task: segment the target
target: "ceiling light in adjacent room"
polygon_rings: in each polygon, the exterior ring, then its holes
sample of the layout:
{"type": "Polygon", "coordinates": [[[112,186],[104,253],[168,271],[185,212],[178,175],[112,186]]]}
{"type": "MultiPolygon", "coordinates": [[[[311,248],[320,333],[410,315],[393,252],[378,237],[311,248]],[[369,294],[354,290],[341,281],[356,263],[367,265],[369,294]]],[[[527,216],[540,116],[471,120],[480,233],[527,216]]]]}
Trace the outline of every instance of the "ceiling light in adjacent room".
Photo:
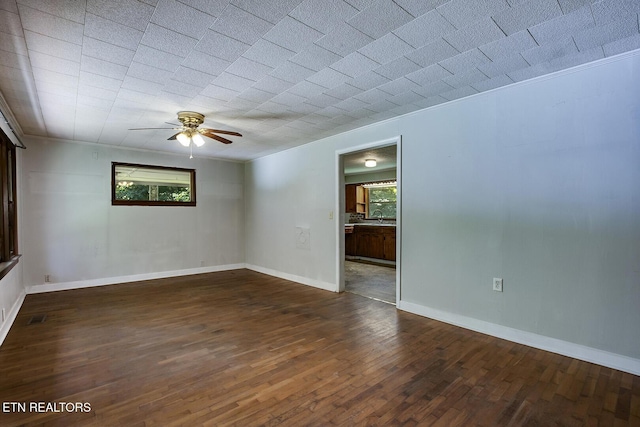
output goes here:
{"type": "Polygon", "coordinates": [[[376,166],[377,165],[377,161],[374,159],[366,159],[365,162],[365,167],[367,167],[371,168],[376,166]]]}

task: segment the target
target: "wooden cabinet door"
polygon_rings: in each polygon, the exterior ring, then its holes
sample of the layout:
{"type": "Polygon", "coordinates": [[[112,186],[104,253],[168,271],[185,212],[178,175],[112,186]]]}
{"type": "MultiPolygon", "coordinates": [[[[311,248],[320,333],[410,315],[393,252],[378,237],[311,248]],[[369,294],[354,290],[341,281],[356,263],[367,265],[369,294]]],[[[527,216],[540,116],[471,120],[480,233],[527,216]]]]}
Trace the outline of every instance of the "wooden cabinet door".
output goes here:
{"type": "Polygon", "coordinates": [[[366,206],[366,193],[364,188],[360,185],[359,185],[357,186],[356,187],[356,209],[357,213],[363,213],[366,215],[367,211],[366,206]]]}
{"type": "Polygon", "coordinates": [[[356,190],[356,185],[352,184],[345,185],[345,213],[357,213],[356,190]]]}
{"type": "Polygon", "coordinates": [[[361,185],[353,184],[346,184],[345,187],[345,213],[366,213],[366,194],[365,190],[361,185]]]}
{"type": "Polygon", "coordinates": [[[395,230],[393,230],[393,233],[385,233],[384,238],[384,260],[396,261],[396,241],[395,230]]]}
{"type": "Polygon", "coordinates": [[[356,235],[355,233],[351,233],[349,234],[345,234],[345,255],[350,256],[355,256],[356,254],[356,235]]]}
{"type": "Polygon", "coordinates": [[[377,230],[369,230],[370,227],[360,227],[357,229],[356,254],[359,256],[382,259],[384,258],[384,236],[377,230]]]}

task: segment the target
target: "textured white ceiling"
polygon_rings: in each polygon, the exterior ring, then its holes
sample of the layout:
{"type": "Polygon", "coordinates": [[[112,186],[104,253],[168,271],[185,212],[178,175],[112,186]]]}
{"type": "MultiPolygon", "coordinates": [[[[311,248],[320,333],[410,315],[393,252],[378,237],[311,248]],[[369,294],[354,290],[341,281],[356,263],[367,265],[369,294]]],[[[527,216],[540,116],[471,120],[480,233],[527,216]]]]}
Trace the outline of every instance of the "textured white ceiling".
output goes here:
{"type": "Polygon", "coordinates": [[[186,151],[175,141],[166,141],[172,130],[129,131],[137,127],[164,127],[166,122],[176,122],[177,111],[192,110],[206,114],[205,126],[240,131],[244,136],[228,146],[210,140],[198,151],[201,155],[238,159],[252,159],[357,127],[605,57],[640,48],[639,0],[273,0],[0,0],[0,89],[24,134],[172,152],[186,151]]]}

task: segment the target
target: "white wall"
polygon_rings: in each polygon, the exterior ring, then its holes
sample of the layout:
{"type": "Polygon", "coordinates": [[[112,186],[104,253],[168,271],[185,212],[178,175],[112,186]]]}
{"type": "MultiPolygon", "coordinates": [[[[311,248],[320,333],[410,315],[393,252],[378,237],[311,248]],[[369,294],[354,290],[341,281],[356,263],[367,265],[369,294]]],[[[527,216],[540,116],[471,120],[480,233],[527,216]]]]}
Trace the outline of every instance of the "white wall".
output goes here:
{"type": "Polygon", "coordinates": [[[24,282],[25,286],[42,285],[47,274],[53,283],[63,283],[102,280],[171,271],[191,271],[199,268],[244,263],[244,165],[240,163],[139,151],[87,144],[31,139],[25,142],[28,148],[23,154],[22,182],[22,262],[24,266],[24,282]],[[189,168],[196,168],[197,207],[111,206],[111,161],[189,168]]]}
{"type": "Polygon", "coordinates": [[[327,236],[335,234],[335,221],[328,218],[331,212],[336,219],[334,189],[336,178],[333,166],[334,154],[320,145],[312,144],[304,149],[306,155],[300,156],[300,149],[287,150],[276,156],[269,156],[246,166],[245,181],[248,185],[245,192],[246,214],[246,259],[252,268],[266,267],[263,272],[272,274],[276,272],[285,273],[293,280],[309,279],[317,286],[328,289],[335,280],[334,257],[327,256],[335,252],[335,242],[327,236]],[[310,231],[310,249],[298,248],[296,244],[296,226],[310,231]]]}
{"type": "Polygon", "coordinates": [[[403,229],[411,231],[403,235],[404,300],[417,304],[640,359],[640,340],[636,339],[640,316],[640,54],[613,62],[607,62],[523,84],[431,110],[420,116],[401,119],[404,147],[403,229]],[[490,292],[492,277],[504,277],[504,294],[490,292]]]}
{"type": "Polygon", "coordinates": [[[5,316],[4,320],[0,319],[0,344],[3,342],[10,329],[26,295],[22,282],[22,263],[19,262],[7,275],[0,280],[0,309],[5,309],[5,316]]]}
{"type": "Polygon", "coordinates": [[[636,332],[640,321],[640,124],[640,51],[432,108],[252,161],[246,166],[247,240],[247,263],[266,269],[329,283],[325,288],[336,287],[336,232],[340,219],[329,221],[326,213],[334,208],[336,186],[335,152],[402,134],[402,305],[427,312],[439,312],[484,324],[494,325],[630,358],[636,369],[640,360],[640,341],[636,332]],[[303,223],[311,229],[311,249],[306,251],[294,247],[293,228],[303,223]],[[504,278],[504,293],[491,291],[492,277],[504,278]]]}

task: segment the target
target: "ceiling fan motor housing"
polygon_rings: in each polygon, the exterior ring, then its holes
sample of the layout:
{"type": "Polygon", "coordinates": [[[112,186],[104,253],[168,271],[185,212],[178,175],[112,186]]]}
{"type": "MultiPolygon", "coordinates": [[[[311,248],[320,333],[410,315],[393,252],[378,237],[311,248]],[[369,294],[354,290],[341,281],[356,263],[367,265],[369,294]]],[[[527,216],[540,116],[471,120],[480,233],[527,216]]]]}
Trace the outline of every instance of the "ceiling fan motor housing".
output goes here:
{"type": "Polygon", "coordinates": [[[199,125],[203,123],[204,119],[204,115],[196,112],[188,111],[182,111],[178,113],[178,119],[185,127],[194,128],[198,127],[199,125]]]}
{"type": "MultiPolygon", "coordinates": [[[[241,137],[242,136],[239,132],[207,128],[198,128],[204,121],[205,116],[201,113],[190,111],[180,111],[178,114],[178,120],[183,124],[179,127],[171,129],[180,131],[167,139],[170,140],[177,140],[183,145],[187,147],[193,142],[196,146],[201,147],[204,143],[203,136],[213,139],[225,144],[230,144],[233,142],[217,134],[223,134],[241,137]]],[[[139,128],[131,130],[166,129],[168,128],[139,128]]]]}

